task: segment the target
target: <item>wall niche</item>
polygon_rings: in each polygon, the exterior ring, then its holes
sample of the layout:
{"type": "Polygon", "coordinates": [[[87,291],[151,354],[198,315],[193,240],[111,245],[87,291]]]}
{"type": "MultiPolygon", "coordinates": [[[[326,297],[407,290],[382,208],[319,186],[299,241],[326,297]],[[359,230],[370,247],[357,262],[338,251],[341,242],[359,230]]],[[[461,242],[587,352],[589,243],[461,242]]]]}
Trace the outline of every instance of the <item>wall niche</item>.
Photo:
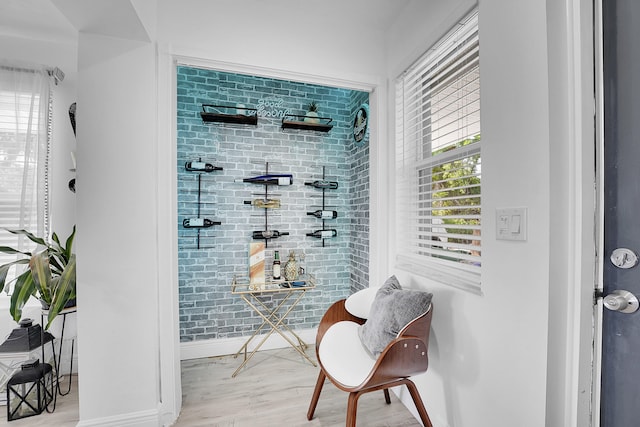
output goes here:
{"type": "MultiPolygon", "coordinates": [[[[265,211],[245,202],[263,198],[264,187],[234,181],[240,179],[264,174],[266,165],[270,173],[293,174],[293,185],[269,188],[269,197],[280,201],[280,208],[269,209],[268,228],[289,234],[269,241],[266,251],[266,274],[269,275],[274,251],[304,253],[304,267],[317,278],[318,287],[309,293],[288,317],[287,322],[294,330],[316,328],[321,316],[331,303],[347,296],[354,290],[368,286],[369,194],[369,144],[354,144],[353,125],[355,113],[370,98],[367,92],[184,66],[177,66],[177,128],[178,248],[180,335],[182,342],[250,335],[262,322],[239,298],[232,296],[230,286],[234,275],[248,275],[248,254],[253,232],[265,229],[265,211]],[[337,236],[323,241],[309,237],[305,234],[319,228],[319,219],[306,214],[322,207],[321,192],[303,183],[322,178],[323,170],[326,178],[340,183],[325,200],[325,205],[339,213],[330,225],[338,231],[337,236]],[[318,116],[331,118],[331,130],[322,132],[302,129],[283,129],[282,120],[285,114],[306,115],[310,102],[316,102],[318,116]],[[205,104],[230,106],[229,114],[257,114],[257,124],[203,122],[201,115],[205,104]],[[197,246],[195,231],[182,227],[184,220],[199,215],[221,222],[205,231],[201,230],[197,246]],[[223,170],[202,175],[198,184],[194,172],[185,170],[185,163],[195,159],[218,166],[223,170]]],[[[276,304],[278,297],[265,297],[266,304],[276,304]]]]}

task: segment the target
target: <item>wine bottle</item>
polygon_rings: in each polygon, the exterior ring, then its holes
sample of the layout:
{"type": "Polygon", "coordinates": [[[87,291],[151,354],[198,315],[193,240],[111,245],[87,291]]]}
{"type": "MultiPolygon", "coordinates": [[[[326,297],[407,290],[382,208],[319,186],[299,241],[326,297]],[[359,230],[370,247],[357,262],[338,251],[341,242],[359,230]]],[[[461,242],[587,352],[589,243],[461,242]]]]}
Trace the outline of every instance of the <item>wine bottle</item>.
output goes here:
{"type": "Polygon", "coordinates": [[[273,279],[276,280],[280,280],[281,278],[281,263],[279,257],[279,251],[276,250],[274,254],[273,269],[272,267],[273,275],[273,279]]]}
{"type": "Polygon", "coordinates": [[[322,239],[336,237],[337,235],[337,230],[333,229],[327,229],[323,230],[317,230],[313,232],[305,234],[308,236],[322,239]]]}
{"type": "Polygon", "coordinates": [[[337,211],[333,210],[317,210],[313,212],[307,212],[307,215],[311,215],[321,219],[333,219],[337,218],[338,214],[337,211]]]}
{"type": "Polygon", "coordinates": [[[269,174],[248,178],[241,179],[237,179],[233,182],[241,182],[258,184],[265,185],[277,185],[282,186],[291,185],[293,181],[293,176],[290,174],[269,174]]]}
{"type": "Polygon", "coordinates": [[[287,232],[281,232],[277,230],[269,230],[265,231],[253,231],[252,235],[253,239],[272,239],[280,237],[285,235],[289,235],[289,233],[287,232]]]}
{"type": "Polygon", "coordinates": [[[197,161],[189,161],[185,163],[185,168],[187,171],[208,172],[218,171],[224,169],[221,167],[211,165],[213,164],[197,161]]]}
{"type": "Polygon", "coordinates": [[[280,200],[276,199],[253,199],[255,200],[245,201],[244,200],[244,204],[252,205],[259,208],[268,208],[266,209],[280,208],[280,200]]]}
{"type": "Polygon", "coordinates": [[[334,181],[320,180],[315,180],[317,181],[310,182],[306,182],[303,184],[310,186],[321,189],[337,189],[338,187],[338,182],[334,181]]]}
{"type": "Polygon", "coordinates": [[[221,221],[214,221],[207,218],[185,218],[183,221],[183,227],[188,228],[206,228],[211,227],[215,225],[221,225],[221,221]]]}

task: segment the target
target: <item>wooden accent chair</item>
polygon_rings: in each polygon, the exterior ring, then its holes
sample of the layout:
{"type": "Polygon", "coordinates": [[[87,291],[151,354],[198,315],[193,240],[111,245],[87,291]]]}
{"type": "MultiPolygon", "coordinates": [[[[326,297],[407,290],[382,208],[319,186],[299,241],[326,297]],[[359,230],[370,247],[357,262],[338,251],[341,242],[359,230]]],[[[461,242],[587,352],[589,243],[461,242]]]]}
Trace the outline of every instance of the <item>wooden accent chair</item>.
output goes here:
{"type": "Polygon", "coordinates": [[[408,377],[427,371],[428,359],[427,353],[433,308],[432,303],[427,312],[407,324],[393,341],[387,345],[377,359],[373,358],[362,345],[357,331],[359,325],[364,324],[365,320],[354,316],[345,309],[345,299],[333,303],[321,320],[316,337],[316,355],[321,368],[307,414],[308,420],[312,420],[326,377],[339,389],[349,393],[346,421],[346,427],[356,427],[357,401],[362,394],[383,389],[387,405],[391,403],[388,388],[402,385],[406,385],[414,402],[424,426],[433,427],[416,386],[408,377]]]}

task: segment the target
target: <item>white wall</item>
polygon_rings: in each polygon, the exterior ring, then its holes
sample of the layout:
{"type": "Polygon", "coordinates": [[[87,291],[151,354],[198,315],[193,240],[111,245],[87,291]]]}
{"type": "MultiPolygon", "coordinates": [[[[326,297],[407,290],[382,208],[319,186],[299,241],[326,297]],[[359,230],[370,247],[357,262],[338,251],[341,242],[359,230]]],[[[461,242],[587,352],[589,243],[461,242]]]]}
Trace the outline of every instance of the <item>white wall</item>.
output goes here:
{"type": "Polygon", "coordinates": [[[129,422],[142,426],[158,425],[159,388],[158,271],[157,255],[156,182],[156,63],[154,44],[80,32],[79,55],[78,103],[79,107],[77,164],[77,210],[79,234],[77,238],[78,278],[78,333],[83,343],[80,354],[81,369],[79,377],[81,425],[110,425],[129,422]]]}
{"type": "MultiPolygon", "coordinates": [[[[179,376],[172,361],[172,336],[163,329],[162,339],[158,340],[158,321],[166,323],[165,313],[174,313],[176,306],[175,249],[170,238],[175,223],[170,212],[175,210],[175,187],[170,181],[175,163],[175,119],[171,117],[175,91],[172,73],[172,56],[261,68],[266,72],[301,73],[312,79],[332,78],[346,84],[370,85],[381,80],[384,53],[381,47],[384,30],[377,27],[368,28],[365,21],[351,19],[363,2],[346,5],[335,0],[310,14],[308,9],[292,1],[246,3],[189,1],[181,2],[162,1],[158,3],[159,78],[156,95],[154,45],[117,39],[84,32],[80,32],[78,97],[83,113],[78,130],[78,224],[82,232],[78,238],[78,280],[84,284],[79,290],[79,334],[83,339],[81,375],[80,425],[116,419],[134,419],[142,425],[157,423],[161,415],[155,412],[160,395],[158,371],[179,376]]],[[[166,376],[162,381],[163,388],[168,382],[166,376]]]]}
{"type": "MultiPolygon", "coordinates": [[[[80,424],[109,425],[131,422],[135,425],[159,426],[160,382],[158,332],[158,311],[155,204],[156,194],[155,146],[156,134],[156,61],[154,45],[82,33],[80,46],[77,37],[69,37],[69,31],[53,34],[25,28],[25,31],[0,35],[1,57],[59,67],[65,72],[65,80],[54,88],[53,130],[51,160],[51,206],[52,228],[63,238],[67,237],[76,221],[76,199],[78,207],[76,249],[78,256],[79,341],[76,349],[79,359],[80,424]],[[75,195],[68,190],[68,180],[74,176],[70,154],[74,149],[78,160],[78,191],[75,195]],[[78,145],[69,122],[68,107],[78,100],[78,145]]],[[[0,336],[6,336],[15,326],[3,304],[0,314],[0,336]]],[[[38,304],[25,309],[25,314],[38,320],[40,310],[38,304]]],[[[70,318],[66,328],[75,329],[75,318],[70,318]]],[[[146,14],[155,15],[147,7],[146,14]]],[[[52,326],[55,335],[59,328],[52,326]]]]}
{"type": "MultiPolygon", "coordinates": [[[[375,86],[372,106],[374,117],[385,118],[393,109],[393,88],[386,85],[472,6],[471,0],[425,2],[420,0],[395,1],[389,11],[398,14],[398,22],[390,29],[360,18],[359,10],[392,5],[392,1],[324,1],[321,6],[292,0],[256,1],[158,0],[158,27],[153,26],[153,11],[133,1],[159,41],[159,69],[154,45],[81,32],[77,81],[79,106],[77,222],[80,231],[77,240],[81,339],[80,424],[131,421],[136,425],[159,425],[160,373],[176,376],[175,346],[162,325],[175,314],[175,248],[167,230],[175,224],[169,211],[175,206],[175,191],[167,170],[175,165],[173,103],[172,55],[230,64],[316,79],[375,86]]],[[[483,296],[478,296],[439,285],[401,271],[396,272],[407,286],[433,289],[436,305],[430,354],[430,372],[415,379],[436,427],[563,425],[563,409],[546,396],[565,397],[566,391],[557,391],[548,364],[564,360],[569,350],[557,349],[562,338],[553,331],[557,322],[568,338],[572,335],[552,298],[550,283],[562,290],[562,256],[551,267],[551,200],[562,200],[549,179],[556,166],[550,160],[564,139],[556,137],[566,129],[550,119],[550,87],[563,84],[547,77],[561,63],[550,66],[550,49],[556,61],[564,52],[547,39],[549,18],[545,0],[482,0],[480,7],[483,150],[483,296]],[[529,210],[528,242],[498,242],[495,237],[495,207],[527,206],[529,210]]],[[[372,130],[372,206],[387,206],[393,193],[383,174],[394,165],[383,162],[393,151],[393,116],[372,130]]],[[[377,240],[372,250],[383,262],[377,277],[394,272],[392,250],[386,255],[387,228],[394,213],[374,208],[371,229],[377,240]]],[[[46,41],[34,43],[37,58],[59,58],[46,41]]],[[[1,37],[2,50],[17,53],[32,43],[17,43],[1,37]]],[[[563,24],[555,22],[554,34],[562,34],[563,24]]],[[[565,379],[567,367],[552,371],[565,379]]],[[[554,209],[568,224],[571,217],[554,209]]],[[[65,49],[61,58],[75,57],[65,49]]]]}
{"type": "Polygon", "coordinates": [[[160,0],[159,15],[159,41],[169,45],[173,53],[199,58],[318,76],[368,82],[380,75],[384,64],[384,53],[385,28],[366,19],[377,14],[369,12],[383,6],[395,13],[408,0],[397,0],[392,8],[387,0],[351,0],[347,2],[334,0],[312,4],[289,0],[247,0],[239,4],[234,0],[219,0],[214,3],[206,0],[188,0],[179,2],[160,0]]]}
{"type": "MultiPolygon", "coordinates": [[[[556,381],[552,378],[547,384],[550,305],[550,283],[554,277],[550,270],[551,154],[548,64],[547,13],[545,0],[506,2],[486,0],[481,3],[481,75],[483,91],[483,232],[483,296],[478,296],[452,289],[404,272],[397,272],[408,286],[429,288],[437,294],[430,372],[416,380],[436,426],[538,426],[564,419],[561,408],[552,408],[557,414],[549,416],[547,394],[563,398],[566,390],[555,391],[556,381]],[[528,242],[521,243],[495,240],[495,208],[525,205],[529,211],[528,242]]],[[[399,19],[393,28],[379,28],[366,21],[353,20],[356,11],[345,2],[324,2],[322,9],[313,9],[313,20],[308,8],[290,1],[238,3],[226,1],[214,4],[195,0],[182,3],[160,1],[158,33],[163,68],[172,56],[193,60],[280,74],[285,78],[302,74],[303,78],[334,79],[375,85],[374,97],[379,117],[390,117],[388,122],[377,124],[372,142],[375,169],[372,188],[382,207],[392,200],[392,189],[375,173],[393,169],[393,164],[383,163],[394,150],[387,141],[393,141],[393,91],[386,88],[395,77],[472,6],[473,1],[442,2],[405,1],[397,11],[399,19]],[[357,45],[345,45],[345,40],[361,40],[357,45]],[[310,39],[319,45],[307,46],[310,39]]],[[[372,214],[372,229],[384,243],[391,213],[377,208],[372,214]]],[[[160,132],[161,147],[172,149],[171,132],[160,132]]],[[[389,252],[387,268],[381,267],[378,277],[393,271],[393,251],[389,252]]],[[[371,250],[386,254],[380,244],[371,250]]],[[[561,349],[552,360],[566,356],[561,349]]],[[[566,374],[566,368],[558,368],[559,374],[566,374]]],[[[169,252],[160,255],[170,261],[169,252]]]]}
{"type": "MultiPolygon", "coordinates": [[[[551,200],[566,199],[569,186],[557,186],[550,181],[553,156],[568,150],[569,140],[550,136],[549,61],[548,47],[559,41],[547,40],[547,9],[545,0],[523,0],[511,1],[485,0],[480,2],[480,53],[483,153],[483,188],[482,295],[478,296],[444,286],[400,270],[395,271],[407,286],[429,289],[434,292],[435,308],[430,353],[431,366],[428,373],[415,380],[436,426],[521,426],[564,425],[564,394],[570,391],[561,387],[568,369],[565,365],[553,366],[562,379],[548,376],[549,330],[553,336],[555,327],[564,329],[562,316],[554,315],[555,324],[550,326],[550,282],[554,285],[553,292],[566,294],[570,282],[557,280],[550,270],[551,241],[568,251],[555,250],[555,265],[563,265],[569,250],[565,241],[555,241],[550,233],[552,220],[561,219],[569,229],[567,205],[551,206],[551,200]],[[495,208],[519,206],[528,207],[528,238],[526,242],[497,241],[495,237],[495,208]],[[556,411],[550,417],[548,410],[556,411]]],[[[425,42],[432,42],[455,22],[473,2],[466,1],[453,14],[443,15],[442,24],[434,28],[415,25],[419,18],[434,12],[425,4],[416,4],[390,33],[390,79],[394,77],[424,50],[425,42]],[[405,40],[417,40],[417,44],[405,40]]],[[[562,348],[549,360],[566,362],[566,348],[562,348]]],[[[569,156],[562,156],[555,165],[560,171],[569,156]]],[[[562,34],[563,17],[559,17],[555,35],[562,34]]],[[[566,81],[556,80],[557,88],[565,88],[566,81]]],[[[557,334],[550,344],[559,346],[557,334]]],[[[402,398],[411,406],[408,394],[402,398]]],[[[565,52],[557,47],[557,57],[565,52]]],[[[560,132],[565,130],[557,127],[552,131],[560,132]]],[[[566,268],[557,274],[567,274],[566,268]]]]}
{"type": "MultiPolygon", "coordinates": [[[[443,286],[401,271],[396,272],[408,286],[429,288],[435,292],[436,306],[430,372],[416,380],[436,426],[539,426],[545,424],[547,400],[547,352],[549,305],[550,155],[546,4],[543,0],[506,2],[487,0],[481,3],[481,65],[483,121],[483,296],[477,296],[443,286]],[[495,207],[526,206],[529,211],[529,240],[524,243],[495,241],[495,207]]],[[[321,25],[310,25],[306,10],[278,14],[287,2],[265,5],[250,3],[246,8],[255,12],[246,17],[235,5],[225,2],[209,10],[200,2],[160,7],[160,16],[170,15],[170,22],[161,22],[159,38],[175,53],[219,61],[311,74],[376,82],[381,74],[390,81],[473,6],[473,1],[445,2],[408,1],[399,13],[397,24],[380,35],[357,23],[349,27],[337,26],[334,34],[316,32],[315,39],[329,42],[331,49],[321,54],[301,47],[309,32],[302,29],[321,25]],[[375,41],[375,47],[385,47],[384,51],[365,46],[360,50],[340,50],[345,41],[356,36],[375,41]],[[196,17],[191,5],[200,6],[196,17]],[[242,21],[242,34],[235,23],[242,21]],[[269,34],[256,40],[252,36],[269,34]]],[[[388,129],[388,138],[380,138],[375,155],[382,159],[392,158],[393,119],[379,129],[388,129]]],[[[371,228],[383,234],[393,213],[378,209],[371,228]]],[[[383,82],[377,89],[388,102],[380,106],[380,115],[393,111],[393,94],[383,82]]],[[[324,3],[334,16],[340,16],[340,6],[324,3]]],[[[313,19],[333,20],[321,12],[313,19]]],[[[393,271],[393,256],[391,252],[388,271],[393,271]]],[[[379,168],[393,170],[393,163],[379,168]]],[[[380,193],[383,200],[393,191],[380,193]]]]}

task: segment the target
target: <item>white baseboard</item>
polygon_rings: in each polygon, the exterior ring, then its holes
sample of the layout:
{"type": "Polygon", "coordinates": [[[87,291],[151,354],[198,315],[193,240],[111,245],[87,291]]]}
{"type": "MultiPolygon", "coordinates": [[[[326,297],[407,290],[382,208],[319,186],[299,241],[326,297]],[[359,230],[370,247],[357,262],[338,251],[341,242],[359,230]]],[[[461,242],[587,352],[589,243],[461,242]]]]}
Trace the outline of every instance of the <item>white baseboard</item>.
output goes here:
{"type": "Polygon", "coordinates": [[[154,410],[141,411],[132,413],[95,419],[85,420],[79,421],[76,427],[111,427],[115,426],[124,427],[157,427],[161,425],[158,410],[154,408],[154,410]]]}
{"type": "MultiPolygon", "coordinates": [[[[249,337],[243,337],[225,338],[187,342],[180,343],[181,356],[181,360],[186,360],[236,354],[244,344],[249,337]]],[[[290,344],[277,333],[273,333],[260,348],[260,350],[266,350],[282,348],[286,348],[290,344]]],[[[303,341],[313,348],[315,341],[317,329],[295,330],[303,341]]],[[[249,346],[248,351],[251,352],[255,347],[264,337],[264,335],[259,335],[254,337],[249,346]]]]}

